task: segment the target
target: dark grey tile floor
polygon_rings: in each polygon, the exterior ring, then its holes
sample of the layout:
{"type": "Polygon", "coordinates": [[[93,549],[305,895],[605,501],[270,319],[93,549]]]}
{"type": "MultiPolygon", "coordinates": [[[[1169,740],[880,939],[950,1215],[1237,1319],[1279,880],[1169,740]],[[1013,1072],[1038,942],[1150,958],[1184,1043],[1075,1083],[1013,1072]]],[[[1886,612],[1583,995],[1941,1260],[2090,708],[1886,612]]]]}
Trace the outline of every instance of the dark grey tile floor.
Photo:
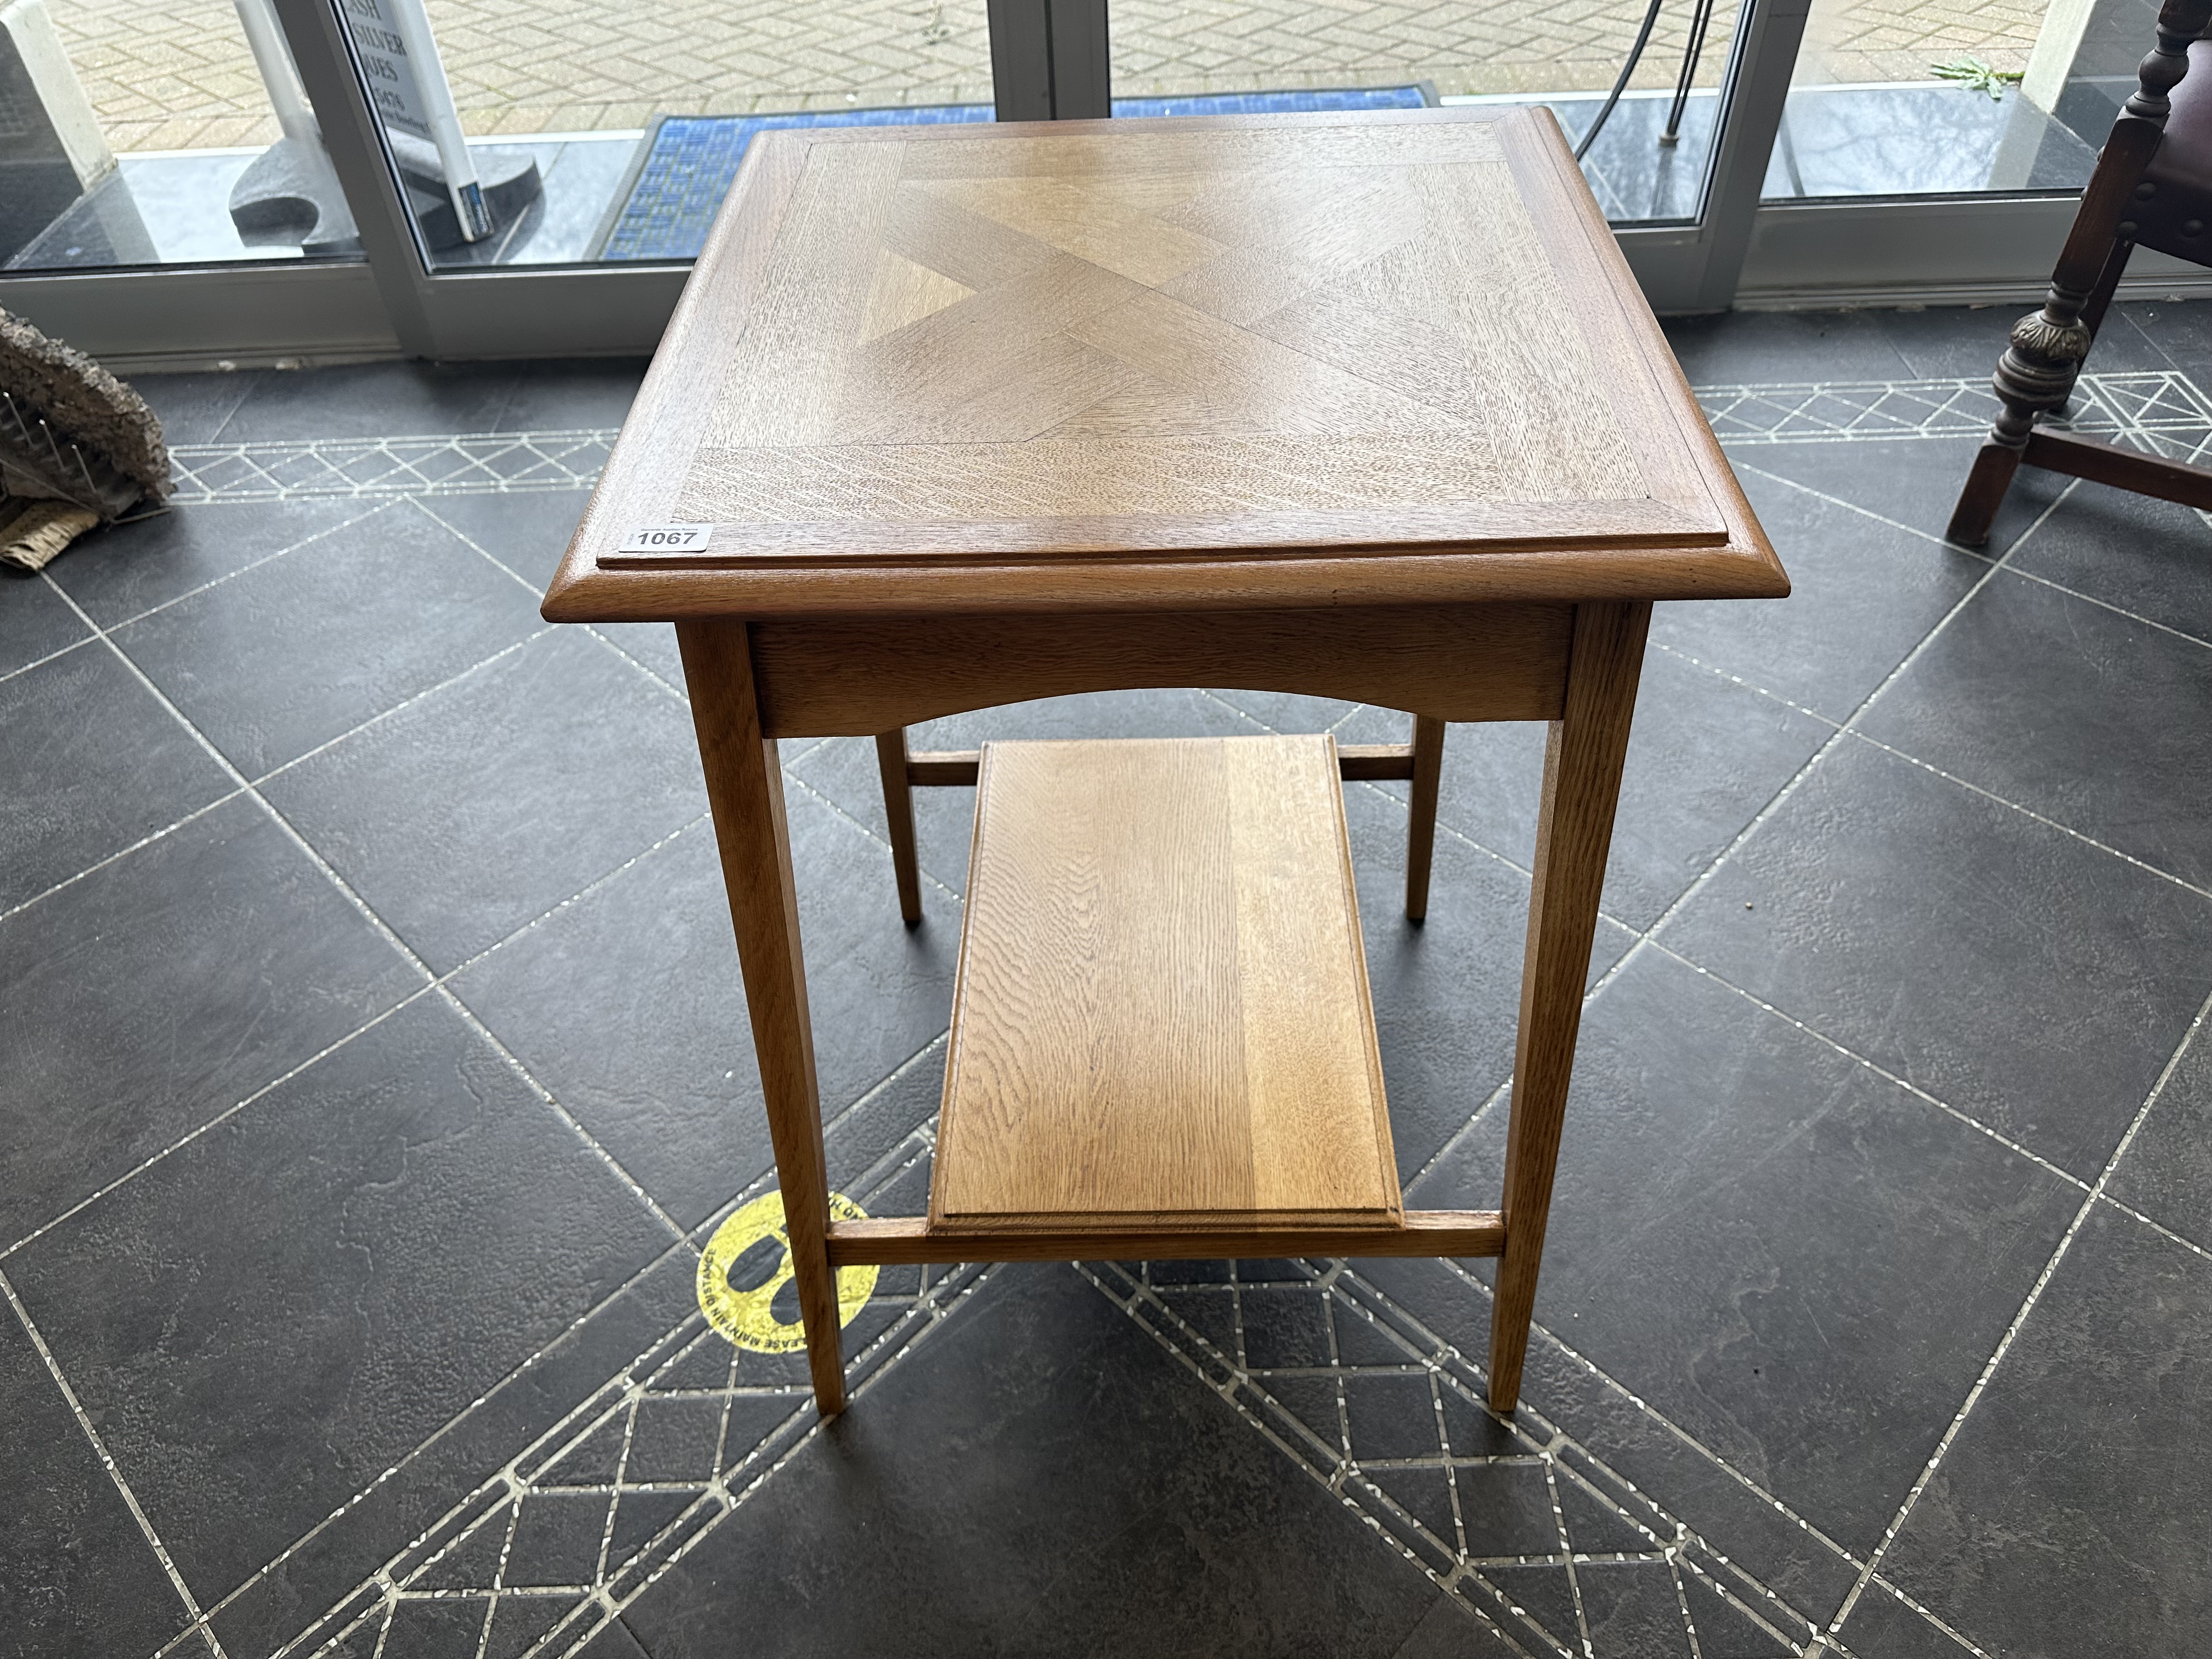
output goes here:
{"type": "MultiPolygon", "coordinates": [[[[1984,555],[1939,538],[2008,310],[1730,317],[1670,331],[1797,583],[1786,603],[1662,608],[1644,677],[1522,1410],[1508,1423],[1481,1408],[1488,1291],[1483,1264],[1296,1261],[888,1269],[848,1330],[854,1407],[818,1428],[793,1357],[736,1350],[703,1323],[695,1282],[704,1240],[773,1178],[674,642],[665,628],[548,629],[534,609],[636,365],[358,368],[151,380],[186,479],[174,514],[93,538],[0,605],[0,1650],[43,1659],[877,1652],[1662,1656],[2187,1654],[2212,1630],[2212,533],[2195,513],[2045,477],[2022,480],[1984,555]]],[[[1406,805],[1395,785],[1346,791],[1397,1147],[1417,1201],[1489,1205],[1498,1187],[1541,733],[1500,726],[1452,730],[1430,922],[1398,917],[1406,805]]],[[[870,748],[840,739],[784,750],[835,1186],[877,1214],[921,1207],[954,962],[970,797],[922,796],[926,926],[898,925],[870,748]]],[[[1401,730],[1401,714],[1226,689],[1118,695],[961,716],[918,737],[1401,730]]],[[[2212,437],[2212,307],[2126,307],[2100,343],[2089,400],[2177,443],[2212,437]]]]}

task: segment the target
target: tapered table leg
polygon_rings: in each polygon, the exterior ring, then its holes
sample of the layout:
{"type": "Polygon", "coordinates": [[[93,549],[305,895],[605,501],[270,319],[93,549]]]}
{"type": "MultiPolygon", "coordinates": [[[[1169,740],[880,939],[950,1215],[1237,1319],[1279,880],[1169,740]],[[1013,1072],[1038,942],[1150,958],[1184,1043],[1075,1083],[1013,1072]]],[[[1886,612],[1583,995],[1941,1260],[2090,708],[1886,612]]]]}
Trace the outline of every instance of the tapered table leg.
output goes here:
{"type": "Polygon", "coordinates": [[[822,1416],[835,1416],[845,1404],[837,1294],[827,1253],[828,1193],[817,1079],[781,771],[775,743],[763,735],[745,625],[726,619],[685,619],[677,628],[737,940],[785,1214],[785,1224],[804,1324],[813,1390],[822,1416]]]}
{"type": "Polygon", "coordinates": [[[917,926],[922,920],[917,850],[911,788],[907,769],[908,755],[904,727],[875,737],[886,817],[902,917],[908,927],[917,926]]]}
{"type": "Polygon", "coordinates": [[[1413,759],[1407,866],[1406,914],[1410,921],[1424,921],[1428,901],[1446,723],[1441,719],[1416,715],[1413,740],[1413,759]]]}
{"type": "Polygon", "coordinates": [[[1592,941],[1650,616],[1648,602],[1577,606],[1563,716],[1549,726],[1510,1113],[1503,1202],[1505,1238],[1497,1276],[1491,1347],[1490,1404],[1509,1413],[1517,1402],[1592,941]]]}

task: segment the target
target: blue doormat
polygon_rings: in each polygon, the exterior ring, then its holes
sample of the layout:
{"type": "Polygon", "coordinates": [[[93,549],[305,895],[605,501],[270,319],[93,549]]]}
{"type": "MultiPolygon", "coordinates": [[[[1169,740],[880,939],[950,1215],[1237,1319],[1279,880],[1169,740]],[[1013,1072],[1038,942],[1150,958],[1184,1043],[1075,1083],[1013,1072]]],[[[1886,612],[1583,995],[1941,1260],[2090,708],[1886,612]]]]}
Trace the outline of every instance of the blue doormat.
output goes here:
{"type": "MultiPolygon", "coordinates": [[[[597,257],[605,261],[680,260],[696,257],[753,135],[763,131],[823,126],[928,125],[991,121],[994,106],[978,104],[889,108],[740,117],[663,117],[656,125],[644,149],[641,162],[618,212],[611,216],[597,257]]],[[[1120,118],[1341,111],[1425,106],[1435,99],[1422,85],[1377,88],[1208,94],[1112,100],[1112,115],[1120,118]]]]}

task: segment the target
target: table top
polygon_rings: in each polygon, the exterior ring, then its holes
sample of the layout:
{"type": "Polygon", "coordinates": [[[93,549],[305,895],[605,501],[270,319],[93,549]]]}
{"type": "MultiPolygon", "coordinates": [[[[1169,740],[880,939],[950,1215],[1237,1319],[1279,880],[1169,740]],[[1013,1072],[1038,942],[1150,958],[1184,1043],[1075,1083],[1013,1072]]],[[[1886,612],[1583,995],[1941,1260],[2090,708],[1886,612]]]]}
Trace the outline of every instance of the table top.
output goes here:
{"type": "Polygon", "coordinates": [[[779,131],[757,137],[544,606],[556,621],[695,615],[1260,606],[1450,599],[1774,597],[1788,587],[1547,110],[1475,109],[779,131]]]}

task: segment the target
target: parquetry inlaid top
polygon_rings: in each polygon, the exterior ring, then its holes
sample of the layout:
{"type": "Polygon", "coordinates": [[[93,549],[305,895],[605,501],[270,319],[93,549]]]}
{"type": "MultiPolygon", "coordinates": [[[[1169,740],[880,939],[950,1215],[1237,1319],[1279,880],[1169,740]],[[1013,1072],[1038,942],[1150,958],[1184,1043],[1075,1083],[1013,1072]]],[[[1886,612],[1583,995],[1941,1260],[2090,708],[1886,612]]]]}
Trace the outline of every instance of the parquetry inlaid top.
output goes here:
{"type": "Polygon", "coordinates": [[[1314,562],[1480,554],[1641,556],[1650,592],[1775,592],[1779,576],[1547,112],[1399,113],[777,132],[758,136],[547,606],[551,616],[841,608],[921,592],[981,603],[1058,580],[1111,605],[1235,562],[1243,596],[1314,562]],[[647,573],[712,573],[709,584],[635,580],[647,573]]]}

